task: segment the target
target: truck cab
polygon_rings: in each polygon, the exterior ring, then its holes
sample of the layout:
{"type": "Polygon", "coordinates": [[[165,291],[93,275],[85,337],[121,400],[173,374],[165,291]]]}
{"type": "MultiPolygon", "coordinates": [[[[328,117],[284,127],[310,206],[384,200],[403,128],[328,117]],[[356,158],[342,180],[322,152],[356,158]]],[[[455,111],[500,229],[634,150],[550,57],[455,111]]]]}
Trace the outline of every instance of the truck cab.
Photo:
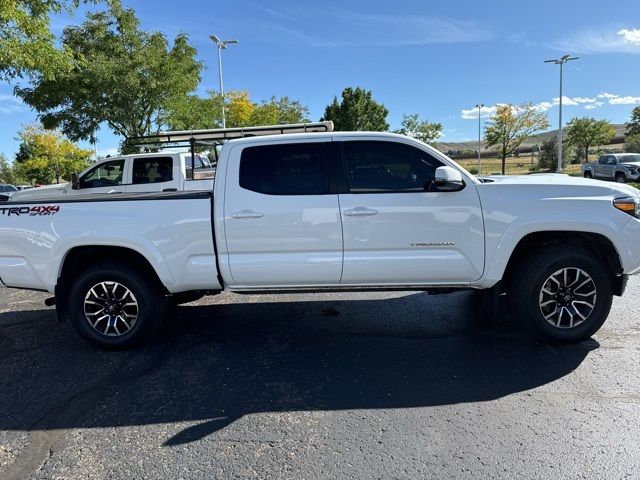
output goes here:
{"type": "Polygon", "coordinates": [[[206,156],[197,154],[195,156],[192,169],[191,153],[168,153],[160,152],[119,156],[106,158],[91,166],[75,177],[73,182],[16,192],[16,200],[26,200],[56,196],[67,196],[93,194],[159,192],[176,191],[209,190],[213,189],[213,179],[215,175],[215,168],[206,156]]]}

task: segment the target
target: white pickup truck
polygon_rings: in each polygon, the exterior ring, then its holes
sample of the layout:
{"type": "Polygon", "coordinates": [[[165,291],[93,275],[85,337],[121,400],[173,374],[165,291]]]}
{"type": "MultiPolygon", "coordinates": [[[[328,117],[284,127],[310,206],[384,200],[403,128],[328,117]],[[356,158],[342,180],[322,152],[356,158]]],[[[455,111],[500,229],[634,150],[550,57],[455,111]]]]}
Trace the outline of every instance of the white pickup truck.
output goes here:
{"type": "Polygon", "coordinates": [[[57,196],[70,196],[92,194],[146,192],[201,190],[212,190],[215,171],[208,158],[204,155],[194,154],[195,179],[192,175],[191,154],[161,152],[154,153],[125,155],[106,158],[89,167],[73,178],[71,182],[15,192],[15,201],[26,201],[57,196]]]}
{"type": "Polygon", "coordinates": [[[79,196],[26,203],[11,201],[0,205],[0,277],[5,286],[51,292],[60,318],[68,318],[83,338],[103,348],[126,348],[149,337],[161,324],[166,306],[224,290],[248,293],[387,289],[437,291],[476,289],[492,300],[504,293],[513,314],[530,332],[548,341],[575,342],[593,335],[608,317],[613,295],[622,295],[628,275],[640,272],[640,192],[629,186],[558,175],[534,175],[481,182],[443,154],[419,141],[396,134],[329,132],[242,138],[227,142],[221,150],[213,192],[178,192],[79,196]]]}

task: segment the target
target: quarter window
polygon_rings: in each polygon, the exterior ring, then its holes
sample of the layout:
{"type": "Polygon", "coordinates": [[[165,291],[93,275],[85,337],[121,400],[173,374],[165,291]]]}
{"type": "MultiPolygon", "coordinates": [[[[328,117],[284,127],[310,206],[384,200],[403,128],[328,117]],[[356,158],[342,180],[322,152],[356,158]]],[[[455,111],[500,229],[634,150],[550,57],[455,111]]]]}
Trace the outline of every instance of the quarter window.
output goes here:
{"type": "Polygon", "coordinates": [[[95,167],[86,174],[80,179],[80,188],[92,188],[116,186],[122,185],[123,174],[124,170],[124,159],[104,163],[95,167]]]}
{"type": "Polygon", "coordinates": [[[300,143],[296,144],[247,147],[242,151],[240,165],[240,186],[245,189],[260,193],[272,195],[319,195],[328,193],[327,156],[325,147],[323,143],[300,143]]]}
{"type": "Polygon", "coordinates": [[[343,143],[343,150],[347,165],[350,191],[355,193],[374,192],[421,192],[429,189],[435,174],[435,170],[443,164],[424,151],[408,145],[393,142],[371,141],[351,141],[343,143]]]}

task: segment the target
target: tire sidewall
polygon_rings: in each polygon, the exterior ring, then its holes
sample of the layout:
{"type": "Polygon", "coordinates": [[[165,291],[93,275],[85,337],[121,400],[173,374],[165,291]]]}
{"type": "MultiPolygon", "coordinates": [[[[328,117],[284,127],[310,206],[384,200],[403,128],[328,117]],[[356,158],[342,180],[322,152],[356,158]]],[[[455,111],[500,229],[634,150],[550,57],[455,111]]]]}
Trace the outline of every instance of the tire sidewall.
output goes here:
{"type": "Polygon", "coordinates": [[[528,313],[529,326],[533,328],[537,334],[548,340],[559,342],[575,342],[591,337],[604,323],[609,313],[612,300],[612,292],[609,278],[604,268],[593,259],[579,254],[573,254],[562,257],[542,268],[528,281],[528,285],[523,293],[527,295],[525,307],[528,313]],[[543,316],[539,306],[539,297],[540,291],[545,282],[554,272],[566,267],[573,268],[581,268],[590,275],[595,284],[597,293],[595,307],[588,319],[575,327],[563,329],[551,325],[543,316]]]}
{"type": "Polygon", "coordinates": [[[83,339],[101,348],[110,349],[122,349],[131,347],[136,345],[156,331],[162,320],[162,307],[163,300],[156,292],[151,284],[135,272],[123,266],[109,266],[105,265],[92,268],[80,275],[72,285],[69,295],[69,306],[71,322],[78,333],[83,339]],[[135,324],[131,330],[123,335],[114,337],[101,334],[90,325],[84,313],[84,299],[89,290],[97,284],[105,281],[115,281],[123,285],[132,292],[138,303],[138,316],[135,324]]]}

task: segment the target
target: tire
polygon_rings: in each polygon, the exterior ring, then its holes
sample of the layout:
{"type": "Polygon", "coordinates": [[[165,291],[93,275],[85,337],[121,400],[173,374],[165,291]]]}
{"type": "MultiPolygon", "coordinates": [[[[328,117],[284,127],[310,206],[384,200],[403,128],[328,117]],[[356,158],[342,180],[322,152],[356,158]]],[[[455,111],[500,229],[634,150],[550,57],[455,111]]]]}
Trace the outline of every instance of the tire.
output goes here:
{"type": "Polygon", "coordinates": [[[627,179],[626,175],[622,173],[618,173],[615,177],[615,181],[618,183],[627,183],[627,179]]]}
{"type": "Polygon", "coordinates": [[[552,343],[574,343],[590,338],[603,325],[610,311],[613,295],[608,271],[601,263],[594,259],[592,254],[582,248],[567,246],[549,246],[533,251],[518,264],[511,279],[513,283],[508,294],[511,312],[527,331],[538,339],[552,343]],[[566,270],[568,279],[563,279],[566,270]]]}
{"type": "Polygon", "coordinates": [[[589,171],[585,171],[584,174],[584,178],[593,178],[592,173],[589,171]]]}
{"type": "Polygon", "coordinates": [[[203,293],[195,291],[197,292],[184,292],[171,295],[169,299],[170,304],[175,305],[180,305],[189,303],[197,301],[205,296],[203,293]]]}
{"type": "Polygon", "coordinates": [[[162,323],[166,309],[166,301],[159,288],[156,281],[150,279],[139,272],[121,264],[113,263],[102,263],[89,268],[78,276],[70,288],[69,299],[69,306],[71,322],[79,335],[86,341],[100,348],[113,350],[130,348],[140,344],[155,334],[162,323]]]}

